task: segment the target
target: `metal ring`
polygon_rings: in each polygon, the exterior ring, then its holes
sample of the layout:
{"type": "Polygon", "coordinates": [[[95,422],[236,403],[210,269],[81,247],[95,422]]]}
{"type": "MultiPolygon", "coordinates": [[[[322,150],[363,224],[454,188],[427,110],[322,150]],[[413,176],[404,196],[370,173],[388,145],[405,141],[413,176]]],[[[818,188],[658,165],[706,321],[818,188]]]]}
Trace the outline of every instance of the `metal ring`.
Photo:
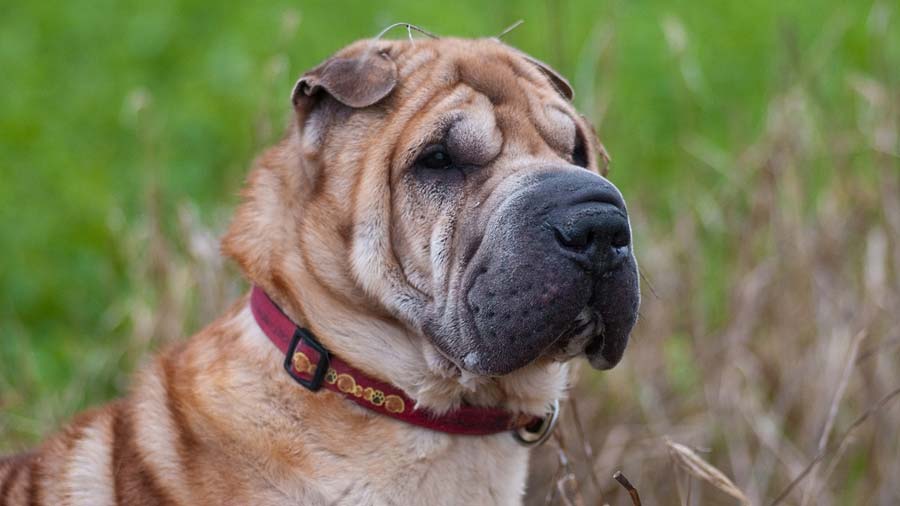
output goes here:
{"type": "Polygon", "coordinates": [[[551,404],[549,413],[543,419],[541,424],[536,431],[531,431],[524,427],[516,430],[513,435],[517,442],[526,447],[534,447],[543,444],[552,434],[557,424],[559,415],[559,400],[555,399],[551,404]]]}

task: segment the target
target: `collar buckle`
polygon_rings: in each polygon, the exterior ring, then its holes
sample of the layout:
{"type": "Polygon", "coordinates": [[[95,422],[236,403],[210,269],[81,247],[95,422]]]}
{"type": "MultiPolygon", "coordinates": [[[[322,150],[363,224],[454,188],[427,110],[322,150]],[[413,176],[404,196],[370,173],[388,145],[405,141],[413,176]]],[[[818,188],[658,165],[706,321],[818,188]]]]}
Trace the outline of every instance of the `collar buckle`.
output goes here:
{"type": "Polygon", "coordinates": [[[528,426],[517,429],[513,434],[516,441],[523,446],[528,447],[533,447],[538,446],[546,442],[552,434],[558,422],[560,408],[558,399],[555,399],[550,406],[550,410],[548,414],[541,419],[539,425],[535,427],[528,426]]]}
{"type": "Polygon", "coordinates": [[[297,327],[285,357],[284,368],[291,377],[298,383],[311,391],[316,392],[321,388],[326,373],[330,366],[330,355],[327,349],[320,343],[315,338],[311,332],[303,328],[297,327]],[[301,342],[318,353],[318,359],[314,371],[311,372],[312,377],[309,379],[302,378],[301,373],[311,374],[309,371],[298,371],[294,366],[294,357],[301,342]]]}

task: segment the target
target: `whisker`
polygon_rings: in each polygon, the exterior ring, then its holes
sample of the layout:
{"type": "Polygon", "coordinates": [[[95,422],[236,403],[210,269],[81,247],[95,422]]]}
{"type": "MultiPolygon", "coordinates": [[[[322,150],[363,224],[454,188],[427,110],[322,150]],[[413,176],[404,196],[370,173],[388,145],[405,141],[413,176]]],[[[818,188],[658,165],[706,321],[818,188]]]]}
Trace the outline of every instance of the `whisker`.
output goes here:
{"type": "Polygon", "coordinates": [[[655,290],[653,285],[644,273],[643,269],[639,268],[639,274],[644,283],[646,284],[649,289],[651,293],[656,299],[661,299],[655,290]]]}

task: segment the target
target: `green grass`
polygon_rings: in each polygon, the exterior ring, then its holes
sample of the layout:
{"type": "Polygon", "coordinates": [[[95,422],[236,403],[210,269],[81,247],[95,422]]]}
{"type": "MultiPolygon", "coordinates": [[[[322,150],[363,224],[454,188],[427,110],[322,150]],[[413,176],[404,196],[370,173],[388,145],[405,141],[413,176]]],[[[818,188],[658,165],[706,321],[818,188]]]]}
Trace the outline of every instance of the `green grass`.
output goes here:
{"type": "MultiPolygon", "coordinates": [[[[32,444],[74,412],[125,392],[129,371],[161,338],[153,333],[136,344],[134,308],[157,309],[183,288],[187,307],[198,308],[197,283],[189,278],[172,290],[170,281],[180,275],[165,264],[195,266],[179,209],[194,211],[200,224],[221,231],[253,156],[279,136],[289,110],[288,94],[296,77],[350,41],[373,35],[394,21],[410,21],[442,35],[491,36],[521,17],[527,22],[505,38],[508,42],[554,65],[576,85],[576,101],[593,121],[613,158],[612,177],[630,201],[635,218],[639,259],[653,270],[652,253],[673,259],[672,266],[696,270],[676,298],[657,301],[645,291],[650,304],[685,306],[664,331],[675,338],[661,350],[673,396],[697,389],[704,376],[691,370],[698,339],[714,337],[734,319],[733,290],[743,254],[766,259],[778,254],[776,235],[745,236],[761,187],[775,191],[775,201],[799,206],[800,219],[816,222],[824,207],[844,197],[839,188],[853,188],[876,199],[887,167],[897,170],[898,141],[892,155],[871,149],[867,128],[882,114],[895,115],[900,96],[900,8],[890,2],[646,0],[511,2],[245,2],[232,4],[192,1],[99,1],[17,2],[4,7],[0,32],[0,252],[0,451],[32,444]],[[774,147],[772,117],[797,89],[806,107],[787,119],[807,121],[805,127],[780,132],[785,139],[798,130],[807,137],[791,140],[793,175],[771,174],[777,184],[767,186],[756,149],[774,147]],[[888,94],[887,111],[870,108],[852,82],[869,78],[888,94]],[[168,254],[159,272],[145,269],[159,243],[168,254]],[[796,184],[802,198],[791,199],[789,184],[796,184]],[[689,236],[696,244],[679,244],[689,236]]],[[[866,463],[855,456],[850,477],[858,484],[866,463]]],[[[873,208],[861,223],[881,223],[884,211],[873,208]]],[[[204,322],[188,314],[181,320],[190,331],[204,322]]]]}

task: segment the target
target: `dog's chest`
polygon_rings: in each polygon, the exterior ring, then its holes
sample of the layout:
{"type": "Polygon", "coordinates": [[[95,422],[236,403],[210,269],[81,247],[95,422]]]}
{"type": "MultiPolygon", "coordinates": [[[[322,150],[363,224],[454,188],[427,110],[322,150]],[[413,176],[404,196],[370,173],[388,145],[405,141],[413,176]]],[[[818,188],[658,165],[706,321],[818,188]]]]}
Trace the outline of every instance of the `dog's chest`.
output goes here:
{"type": "Polygon", "coordinates": [[[511,505],[520,504],[526,476],[528,460],[528,451],[515,443],[510,435],[504,434],[488,437],[453,437],[437,433],[416,430],[403,443],[344,456],[328,458],[322,455],[328,462],[322,462],[329,472],[308,485],[324,504],[359,505],[405,505],[409,504],[448,505],[511,505]]]}

